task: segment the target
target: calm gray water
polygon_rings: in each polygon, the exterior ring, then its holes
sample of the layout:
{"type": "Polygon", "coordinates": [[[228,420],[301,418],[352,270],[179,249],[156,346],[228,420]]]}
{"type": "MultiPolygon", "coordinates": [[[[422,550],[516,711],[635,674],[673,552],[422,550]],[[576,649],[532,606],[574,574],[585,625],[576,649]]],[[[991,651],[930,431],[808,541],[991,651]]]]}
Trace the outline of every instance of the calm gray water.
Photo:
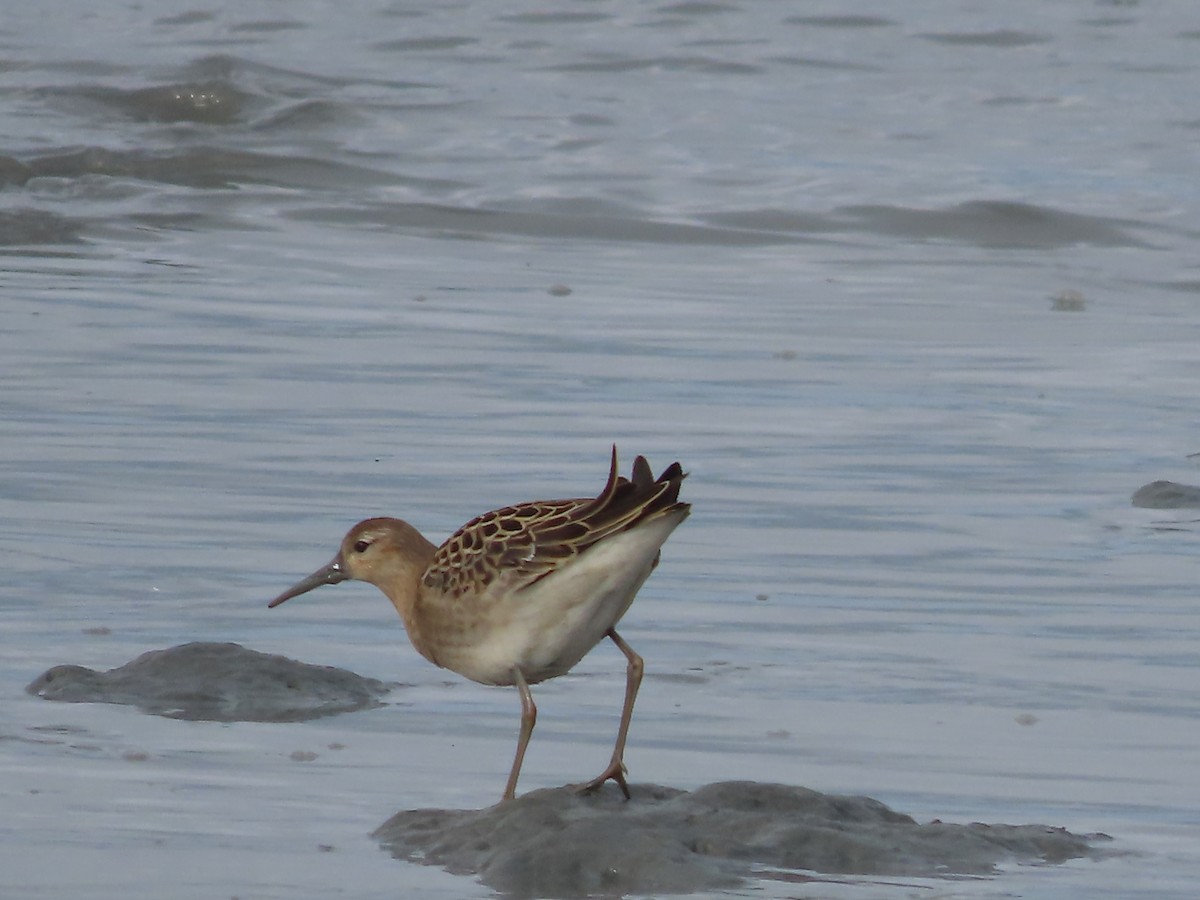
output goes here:
{"type": "MultiPolygon", "coordinates": [[[[10,4],[0,21],[0,421],[0,892],[6,898],[363,898],[487,896],[469,880],[391,860],[366,835],[399,808],[486,805],[501,791],[516,731],[517,697],[434,670],[411,650],[389,605],[367,586],[341,586],[268,612],[264,601],[329,558],[346,526],[367,514],[401,514],[438,541],[475,513],[518,500],[593,493],[603,483],[610,444],[691,470],[685,496],[696,506],[621,629],[649,666],[627,756],[633,778],[686,787],[737,777],[871,795],[921,819],[1037,822],[1114,835],[1121,859],[1008,871],[993,881],[766,885],[753,896],[1193,898],[1200,869],[1198,513],[1133,509],[1130,493],[1157,477],[1195,483],[1200,375],[1199,10],[1188,0],[978,3],[232,3],[10,4]],[[68,662],[110,669],[145,651],[191,640],[225,640],[412,685],[387,707],[304,724],[182,723],[115,706],[49,704],[22,691],[47,666],[68,662]]],[[[523,789],[588,778],[607,759],[624,679],[620,654],[601,647],[570,676],[539,688],[541,716],[524,772],[523,789]]]]}

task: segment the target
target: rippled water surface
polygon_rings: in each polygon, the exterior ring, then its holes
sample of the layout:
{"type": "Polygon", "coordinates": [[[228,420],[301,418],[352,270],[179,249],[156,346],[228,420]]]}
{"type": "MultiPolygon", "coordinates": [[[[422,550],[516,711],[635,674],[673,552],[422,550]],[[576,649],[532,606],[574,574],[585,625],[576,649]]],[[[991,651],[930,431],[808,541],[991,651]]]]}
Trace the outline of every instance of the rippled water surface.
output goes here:
{"type": "MultiPolygon", "coordinates": [[[[1192,898],[1200,871],[1200,626],[1196,511],[1134,509],[1132,491],[1158,477],[1194,483],[1200,350],[1199,187],[1200,14],[1184,0],[934,5],[915,3],[196,3],[12,5],[0,22],[0,454],[0,887],[5,898],[486,897],[471,880],[389,859],[367,835],[399,808],[485,806],[500,794],[516,730],[516,694],[469,684],[420,660],[385,601],[365,585],[333,587],[268,613],[264,601],[329,558],[346,526],[367,514],[401,514],[438,541],[475,513],[523,499],[593,494],[603,484],[609,447],[685,464],[693,509],[621,630],[648,662],[627,760],[634,778],[684,787],[746,777],[869,795],[922,819],[1040,822],[1114,835],[1117,859],[1006,871],[993,881],[762,885],[754,896],[1192,898]],[[295,724],[180,722],[117,706],[48,704],[23,686],[58,662],[111,669],[144,651],[193,640],[226,640],[409,685],[384,708],[295,724]]],[[[538,689],[541,714],[521,785],[532,788],[588,778],[607,758],[624,679],[620,654],[602,646],[571,675],[538,689]]]]}

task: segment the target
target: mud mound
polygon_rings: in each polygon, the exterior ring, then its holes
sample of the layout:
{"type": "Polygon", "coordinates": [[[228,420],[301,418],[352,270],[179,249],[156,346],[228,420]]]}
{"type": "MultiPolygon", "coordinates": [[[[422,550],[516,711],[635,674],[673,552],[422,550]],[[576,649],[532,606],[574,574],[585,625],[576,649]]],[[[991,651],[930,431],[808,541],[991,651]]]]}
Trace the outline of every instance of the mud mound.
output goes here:
{"type": "Polygon", "coordinates": [[[1193,508],[1200,507],[1200,488],[1164,480],[1160,480],[1144,485],[1133,494],[1131,500],[1133,506],[1137,507],[1155,509],[1193,508]]]}
{"type": "Polygon", "coordinates": [[[632,786],[633,800],[626,802],[612,783],[594,794],[580,795],[571,788],[536,790],[515,800],[478,811],[416,810],[397,813],[373,835],[398,858],[442,866],[453,873],[477,875],[486,885],[511,896],[570,898],[595,895],[683,893],[737,885],[758,865],[839,874],[925,877],[991,874],[1002,861],[1058,862],[1100,854],[1092,845],[1105,835],[1081,836],[1043,825],[922,824],[868,797],[823,794],[800,787],[752,782],[713,783],[691,792],[649,784],[632,786]]]}
{"type": "Polygon", "coordinates": [[[338,668],[306,664],[285,657],[253,651],[234,643],[194,642],[143,654],[125,665],[101,673],[78,665],[55,665],[29,684],[25,690],[44,699],[71,702],[100,702],[132,705],[152,714],[187,720],[283,722],[305,720],[379,705],[379,697],[391,690],[387,684],[338,668]]]}

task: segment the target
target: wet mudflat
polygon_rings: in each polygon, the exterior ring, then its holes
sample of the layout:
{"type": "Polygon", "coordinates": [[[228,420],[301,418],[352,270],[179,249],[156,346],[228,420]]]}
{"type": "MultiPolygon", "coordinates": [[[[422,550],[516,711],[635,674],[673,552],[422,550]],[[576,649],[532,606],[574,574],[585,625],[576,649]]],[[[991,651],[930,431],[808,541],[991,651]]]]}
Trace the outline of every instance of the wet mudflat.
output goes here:
{"type": "MultiPolygon", "coordinates": [[[[628,802],[613,783],[586,794],[571,786],[530,791],[513,801],[477,810],[421,809],[398,811],[372,835],[397,858],[439,866],[454,874],[475,876],[491,888],[513,897],[582,897],[590,895],[685,893],[735,887],[761,867],[835,875],[937,877],[993,874],[1002,862],[1057,863],[1076,858],[1104,856],[1107,835],[1075,835],[1062,828],[1040,825],[921,823],[869,797],[825,794],[802,787],[747,781],[713,783],[690,791],[654,784],[636,784],[628,802]]],[[[143,654],[126,664],[104,672],[69,664],[50,668],[26,687],[29,693],[46,700],[130,705],[150,714],[195,721],[297,722],[377,706],[389,686],[340,668],[313,665],[227,643],[195,642],[143,654]]]]}

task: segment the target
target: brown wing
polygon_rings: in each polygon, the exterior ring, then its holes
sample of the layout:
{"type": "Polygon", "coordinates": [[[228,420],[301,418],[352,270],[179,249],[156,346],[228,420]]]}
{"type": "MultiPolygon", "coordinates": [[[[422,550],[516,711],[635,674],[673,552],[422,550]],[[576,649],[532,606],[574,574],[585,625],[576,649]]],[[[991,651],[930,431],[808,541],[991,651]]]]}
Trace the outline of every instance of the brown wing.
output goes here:
{"type": "Polygon", "coordinates": [[[536,501],[489,512],[465,524],[438,549],[423,577],[424,586],[452,596],[482,593],[491,582],[502,575],[519,578],[527,587],[606,537],[624,530],[665,511],[688,506],[677,501],[680,485],[686,475],[677,461],[655,479],[644,456],[635,459],[630,480],[618,475],[616,449],[614,445],[608,482],[597,498],[536,501]]]}

